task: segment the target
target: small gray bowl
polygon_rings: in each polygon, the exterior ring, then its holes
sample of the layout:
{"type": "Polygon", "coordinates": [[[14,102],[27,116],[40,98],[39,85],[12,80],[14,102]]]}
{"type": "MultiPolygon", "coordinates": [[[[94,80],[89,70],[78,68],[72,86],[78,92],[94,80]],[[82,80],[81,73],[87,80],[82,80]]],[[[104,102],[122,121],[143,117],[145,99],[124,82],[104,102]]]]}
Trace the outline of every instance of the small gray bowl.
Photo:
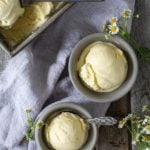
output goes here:
{"type": "Polygon", "coordinates": [[[138,64],[136,55],[133,49],[132,48],[125,40],[118,36],[113,36],[108,39],[108,41],[105,37],[105,34],[101,33],[96,33],[91,35],[90,35],[81,40],[75,47],[73,50],[69,60],[69,66],[68,71],[69,69],[69,75],[72,82],[75,88],[82,94],[89,98],[90,100],[98,102],[109,102],[117,100],[122,97],[129,92],[135,82],[137,76],[138,70],[138,64]],[[78,75],[77,70],[77,63],[79,59],[81,54],[86,47],[91,44],[98,41],[109,42],[114,44],[115,45],[123,51],[127,59],[128,63],[128,71],[126,79],[121,86],[117,89],[111,92],[105,93],[101,93],[93,91],[88,88],[83,84],[78,75]]]}
{"type": "MultiPolygon", "coordinates": [[[[83,118],[92,118],[91,114],[86,110],[82,107],[74,103],[64,102],[62,103],[58,103],[50,105],[43,110],[38,116],[36,120],[36,124],[38,121],[42,121],[45,122],[49,116],[55,117],[53,116],[56,115],[62,112],[67,111],[74,113],[82,117],[83,118]]],[[[98,130],[96,125],[95,124],[91,124],[93,125],[90,125],[89,135],[87,141],[81,150],[93,150],[96,144],[98,136],[98,130]]],[[[49,150],[49,149],[45,141],[44,142],[43,130],[45,129],[41,128],[39,130],[37,126],[36,125],[35,132],[35,139],[37,147],[38,150],[49,150]]]]}

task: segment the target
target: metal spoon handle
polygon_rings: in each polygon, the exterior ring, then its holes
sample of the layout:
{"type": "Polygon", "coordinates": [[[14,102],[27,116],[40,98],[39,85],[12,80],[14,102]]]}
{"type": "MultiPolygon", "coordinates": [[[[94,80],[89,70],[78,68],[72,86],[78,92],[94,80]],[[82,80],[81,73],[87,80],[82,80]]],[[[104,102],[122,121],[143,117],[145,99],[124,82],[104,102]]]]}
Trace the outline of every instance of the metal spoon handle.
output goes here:
{"type": "Polygon", "coordinates": [[[114,125],[118,122],[117,121],[115,118],[111,117],[99,117],[97,118],[87,119],[88,122],[92,124],[94,123],[95,124],[99,127],[102,125],[108,125],[106,126],[114,125]]]}

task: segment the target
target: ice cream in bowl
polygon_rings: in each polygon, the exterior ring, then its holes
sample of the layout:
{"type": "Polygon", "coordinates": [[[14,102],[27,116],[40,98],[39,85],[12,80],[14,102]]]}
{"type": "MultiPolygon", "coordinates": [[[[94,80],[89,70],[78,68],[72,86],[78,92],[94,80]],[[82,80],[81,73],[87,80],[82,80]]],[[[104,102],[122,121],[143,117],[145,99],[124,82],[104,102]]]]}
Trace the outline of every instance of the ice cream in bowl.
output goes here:
{"type": "Polygon", "coordinates": [[[92,118],[92,117],[89,112],[82,107],[74,103],[62,102],[64,103],[61,103],[53,104],[47,107],[41,112],[37,118],[37,125],[39,121],[40,122],[43,122],[43,126],[39,130],[38,126],[36,126],[35,133],[35,138],[37,146],[38,149],[47,150],[85,150],[89,149],[92,150],[95,146],[97,139],[97,134],[98,134],[97,130],[97,126],[94,124],[89,124],[86,120],[86,118],[92,118]]]}
{"type": "Polygon", "coordinates": [[[117,36],[113,36],[106,40],[105,35],[101,33],[96,33],[98,34],[93,34],[88,36],[79,42],[74,48],[70,57],[69,64],[69,72],[70,78],[74,86],[79,92],[87,97],[91,100],[94,100],[98,102],[104,102],[113,101],[118,99],[125,95],[130,90],[134,83],[136,79],[138,68],[137,59],[133,49],[126,41],[121,38],[117,36]]]}

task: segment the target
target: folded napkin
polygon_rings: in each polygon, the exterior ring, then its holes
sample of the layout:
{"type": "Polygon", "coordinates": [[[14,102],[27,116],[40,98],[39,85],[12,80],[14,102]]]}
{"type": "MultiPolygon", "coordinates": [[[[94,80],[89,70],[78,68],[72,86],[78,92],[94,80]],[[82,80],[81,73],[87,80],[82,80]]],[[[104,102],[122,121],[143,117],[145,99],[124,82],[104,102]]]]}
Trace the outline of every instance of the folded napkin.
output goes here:
{"type": "Polygon", "coordinates": [[[42,34],[36,39],[19,54],[8,62],[7,66],[1,74],[0,79],[0,146],[0,150],[18,150],[25,150],[27,149],[32,150],[37,149],[34,141],[29,143],[24,140],[24,136],[27,129],[25,113],[25,109],[32,109],[32,115],[34,119],[37,116],[43,107],[57,101],[72,101],[80,104],[86,108],[93,116],[104,116],[109,106],[109,103],[103,103],[103,104],[92,102],[85,97],[79,94],[73,87],[68,76],[67,65],[69,56],[73,48],[78,41],[84,37],[90,34],[95,33],[100,31],[104,23],[109,19],[114,16],[120,16],[120,12],[128,7],[132,9],[134,5],[134,0],[106,0],[103,2],[93,2],[77,3],[71,8],[60,18],[54,23],[42,34]]]}

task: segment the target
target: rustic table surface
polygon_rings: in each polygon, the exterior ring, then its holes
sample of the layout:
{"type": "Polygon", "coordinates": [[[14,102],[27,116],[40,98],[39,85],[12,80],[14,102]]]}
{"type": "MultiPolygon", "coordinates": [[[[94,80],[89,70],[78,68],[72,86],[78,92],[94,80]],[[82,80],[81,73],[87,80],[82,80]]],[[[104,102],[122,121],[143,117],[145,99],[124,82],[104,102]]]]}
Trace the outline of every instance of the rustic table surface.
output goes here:
{"type": "MultiPolygon", "coordinates": [[[[148,104],[150,103],[150,70],[149,63],[139,59],[139,72],[137,81],[135,85],[132,89],[130,93],[129,93],[121,99],[117,101],[112,103],[107,113],[107,115],[112,116],[119,119],[132,112],[132,113],[136,114],[141,115],[141,109],[143,105],[148,104]]],[[[112,127],[102,127],[100,131],[98,145],[98,150],[128,150],[132,149],[131,142],[131,138],[126,129],[118,129],[116,125],[112,127]]],[[[135,13],[139,13],[140,15],[140,19],[138,20],[133,19],[132,32],[132,33],[137,40],[141,42],[144,46],[150,47],[150,0],[136,0],[135,11],[135,13]]],[[[4,69],[7,62],[10,58],[7,54],[0,49],[0,72],[4,69]]]]}

